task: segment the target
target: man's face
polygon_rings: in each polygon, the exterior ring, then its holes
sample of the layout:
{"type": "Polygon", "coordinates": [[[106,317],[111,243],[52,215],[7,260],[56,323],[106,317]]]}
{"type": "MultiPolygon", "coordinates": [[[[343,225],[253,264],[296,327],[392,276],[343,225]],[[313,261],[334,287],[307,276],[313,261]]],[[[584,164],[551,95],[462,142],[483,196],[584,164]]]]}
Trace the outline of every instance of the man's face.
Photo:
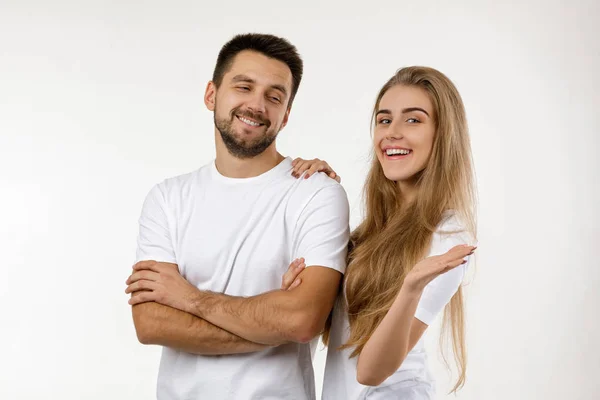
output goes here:
{"type": "Polygon", "coordinates": [[[278,133],[287,123],[289,112],[288,105],[292,88],[292,76],[289,67],[283,62],[269,58],[257,52],[251,51],[243,51],[236,55],[230,70],[224,75],[219,89],[210,81],[205,96],[205,102],[208,108],[213,111],[215,124],[230,154],[239,158],[251,158],[260,154],[268,148],[274,141],[278,133]]]}

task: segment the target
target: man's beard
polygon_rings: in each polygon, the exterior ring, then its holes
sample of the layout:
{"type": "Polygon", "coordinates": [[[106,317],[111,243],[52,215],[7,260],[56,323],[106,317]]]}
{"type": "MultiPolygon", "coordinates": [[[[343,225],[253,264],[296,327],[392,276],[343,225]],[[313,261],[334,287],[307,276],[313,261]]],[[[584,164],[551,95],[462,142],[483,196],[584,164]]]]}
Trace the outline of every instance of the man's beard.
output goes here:
{"type": "Polygon", "coordinates": [[[219,132],[224,143],[230,154],[238,158],[243,159],[252,158],[262,153],[273,143],[276,138],[278,133],[278,129],[274,129],[270,132],[271,122],[263,117],[259,114],[255,114],[247,110],[239,113],[239,107],[232,109],[228,119],[221,119],[217,120],[217,109],[215,103],[214,119],[214,123],[219,132]],[[242,117],[247,117],[264,125],[265,133],[261,136],[248,141],[240,138],[235,132],[232,126],[237,114],[242,117]]]}

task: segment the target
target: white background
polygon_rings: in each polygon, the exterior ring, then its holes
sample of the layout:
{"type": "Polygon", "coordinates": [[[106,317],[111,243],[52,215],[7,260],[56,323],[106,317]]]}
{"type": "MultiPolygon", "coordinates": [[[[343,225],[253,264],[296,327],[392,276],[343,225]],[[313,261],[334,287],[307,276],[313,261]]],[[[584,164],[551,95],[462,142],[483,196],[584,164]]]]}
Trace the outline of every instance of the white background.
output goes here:
{"type": "MultiPolygon", "coordinates": [[[[451,77],[465,100],[471,131],[479,194],[479,233],[478,266],[469,289],[468,326],[469,372],[467,385],[456,398],[461,400],[526,399],[594,399],[600,391],[600,314],[599,267],[596,255],[600,238],[598,162],[600,89],[600,7],[598,1],[454,1],[421,3],[416,1],[322,2],[311,6],[298,2],[166,1],[42,2],[1,0],[0,7],[0,244],[3,256],[0,278],[0,399],[153,399],[160,349],[139,345],[135,336],[124,284],[134,258],[138,214],[147,191],[162,179],[196,169],[214,157],[212,114],[206,110],[201,99],[221,46],[236,33],[256,31],[283,35],[298,47],[305,61],[305,75],[287,127],[280,135],[279,148],[284,155],[325,158],[340,172],[352,206],[352,226],[360,220],[360,192],[367,167],[370,111],[378,89],[399,67],[417,64],[435,67],[451,77]]],[[[441,400],[450,386],[445,370],[434,362],[441,400]]],[[[321,386],[324,357],[320,352],[314,366],[321,386]]],[[[429,333],[431,359],[437,360],[436,333],[429,333]]]]}

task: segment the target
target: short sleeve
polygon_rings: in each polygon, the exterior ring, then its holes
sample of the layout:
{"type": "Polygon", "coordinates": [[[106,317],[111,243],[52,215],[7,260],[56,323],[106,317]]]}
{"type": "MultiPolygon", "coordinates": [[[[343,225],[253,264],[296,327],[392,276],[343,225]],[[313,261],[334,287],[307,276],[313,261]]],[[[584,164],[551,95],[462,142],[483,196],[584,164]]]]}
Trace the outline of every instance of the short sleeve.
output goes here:
{"type": "Polygon", "coordinates": [[[139,220],[139,231],[137,243],[136,262],[144,260],[153,260],[161,262],[177,263],[169,227],[166,204],[164,195],[159,185],[155,185],[146,197],[139,220]]]}
{"type": "Polygon", "coordinates": [[[295,226],[293,237],[293,248],[292,252],[293,258],[304,257],[306,266],[321,266],[335,269],[341,273],[345,273],[348,241],[349,241],[349,206],[346,194],[341,185],[335,184],[319,189],[303,209],[295,226]]]}
{"type": "MultiPolygon", "coordinates": [[[[415,317],[427,325],[431,325],[437,316],[451,300],[452,296],[456,293],[462,282],[466,271],[470,263],[470,257],[466,257],[467,263],[461,265],[439,276],[430,282],[425,288],[423,292],[416,311],[415,317]]],[[[457,227],[456,224],[444,224],[443,229],[449,231],[454,229],[455,232],[449,233],[442,233],[438,232],[434,233],[432,241],[431,250],[429,256],[441,255],[445,253],[453,247],[457,245],[466,244],[472,244],[473,241],[465,231],[456,231],[457,227]]]]}

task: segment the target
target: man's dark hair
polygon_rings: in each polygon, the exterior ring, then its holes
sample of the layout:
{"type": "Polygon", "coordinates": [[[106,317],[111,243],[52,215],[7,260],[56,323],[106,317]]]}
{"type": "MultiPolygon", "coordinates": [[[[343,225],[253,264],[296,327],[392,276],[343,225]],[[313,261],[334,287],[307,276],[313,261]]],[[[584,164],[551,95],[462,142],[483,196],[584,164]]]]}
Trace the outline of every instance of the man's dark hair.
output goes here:
{"type": "Polygon", "coordinates": [[[217,88],[221,85],[224,75],[231,68],[235,56],[242,51],[247,50],[255,51],[273,59],[279,60],[287,65],[291,72],[293,80],[291,93],[288,107],[291,105],[299,87],[303,72],[303,62],[295,46],[285,39],[269,34],[248,33],[236,35],[222,47],[219,53],[214,71],[212,80],[217,88]]]}

